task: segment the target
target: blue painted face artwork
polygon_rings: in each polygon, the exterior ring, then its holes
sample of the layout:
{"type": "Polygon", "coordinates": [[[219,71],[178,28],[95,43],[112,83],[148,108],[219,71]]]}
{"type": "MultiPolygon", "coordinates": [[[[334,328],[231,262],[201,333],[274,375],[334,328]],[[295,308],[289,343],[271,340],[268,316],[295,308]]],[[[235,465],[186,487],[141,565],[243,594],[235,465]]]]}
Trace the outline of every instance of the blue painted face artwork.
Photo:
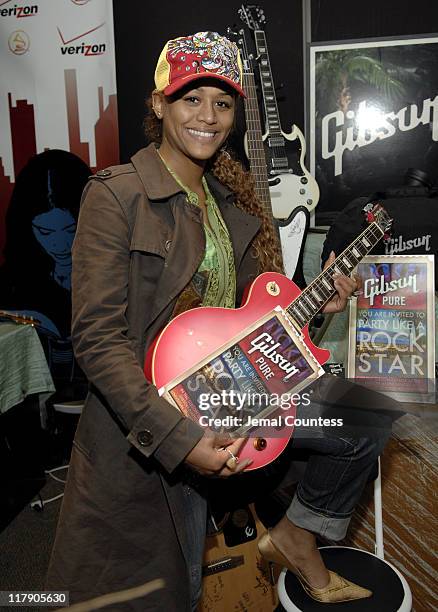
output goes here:
{"type": "Polygon", "coordinates": [[[71,249],[76,229],[76,222],[71,213],[67,210],[56,207],[49,211],[35,216],[32,222],[32,228],[34,236],[40,245],[55,262],[55,267],[71,268],[71,249]]]}

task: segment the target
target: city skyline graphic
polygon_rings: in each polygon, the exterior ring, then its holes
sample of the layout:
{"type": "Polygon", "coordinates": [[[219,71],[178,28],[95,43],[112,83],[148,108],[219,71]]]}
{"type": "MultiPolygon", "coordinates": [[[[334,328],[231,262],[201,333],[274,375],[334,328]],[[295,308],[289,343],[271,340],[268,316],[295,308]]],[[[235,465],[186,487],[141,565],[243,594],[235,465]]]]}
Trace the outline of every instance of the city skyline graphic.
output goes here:
{"type": "MultiPolygon", "coordinates": [[[[104,105],[104,91],[102,86],[96,86],[96,96],[98,100],[98,117],[94,125],[95,155],[90,155],[90,143],[86,141],[81,141],[79,103],[76,69],[64,69],[65,96],[69,146],[68,150],[82,159],[90,168],[93,173],[100,169],[119,163],[118,121],[117,112],[117,94],[108,94],[108,104],[104,105]],[[97,162],[92,167],[89,160],[94,157],[97,162]]],[[[31,157],[42,151],[37,151],[35,121],[35,109],[34,104],[25,99],[19,99],[16,95],[16,103],[13,105],[12,92],[7,92],[11,137],[13,170],[15,179],[31,157]]],[[[14,181],[6,174],[4,160],[0,155],[0,266],[3,262],[3,252],[6,237],[5,218],[14,186],[14,181]]],[[[52,147],[44,147],[43,151],[47,150],[52,147]]]]}

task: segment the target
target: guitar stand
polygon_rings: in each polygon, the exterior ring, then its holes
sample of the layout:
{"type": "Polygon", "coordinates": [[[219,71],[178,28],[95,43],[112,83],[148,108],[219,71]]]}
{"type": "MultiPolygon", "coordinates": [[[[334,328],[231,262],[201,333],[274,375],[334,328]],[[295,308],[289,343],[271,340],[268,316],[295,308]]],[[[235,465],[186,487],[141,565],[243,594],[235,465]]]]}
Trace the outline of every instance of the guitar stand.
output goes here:
{"type": "MultiPolygon", "coordinates": [[[[353,612],[410,612],[412,608],[412,595],[407,581],[397,568],[384,559],[382,506],[380,460],[379,465],[378,475],[374,482],[375,540],[375,554],[351,547],[337,546],[325,546],[319,548],[324,562],[329,569],[362,586],[371,590],[373,594],[370,598],[333,604],[329,604],[330,610],[353,612]]],[[[295,575],[284,568],[281,573],[277,585],[278,593],[281,604],[277,611],[283,610],[287,612],[327,612],[327,604],[318,602],[309,597],[303,589],[295,575]]]]}

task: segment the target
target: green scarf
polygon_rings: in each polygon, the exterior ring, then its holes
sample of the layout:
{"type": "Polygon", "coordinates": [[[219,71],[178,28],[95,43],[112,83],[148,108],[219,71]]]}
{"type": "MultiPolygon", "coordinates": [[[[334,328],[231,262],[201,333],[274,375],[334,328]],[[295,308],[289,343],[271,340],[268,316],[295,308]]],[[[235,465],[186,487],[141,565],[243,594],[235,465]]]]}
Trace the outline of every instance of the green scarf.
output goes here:
{"type": "MultiPolygon", "coordinates": [[[[236,279],[233,250],[228,230],[225,224],[216,201],[210,191],[204,176],[202,182],[206,197],[207,216],[210,227],[204,223],[204,228],[206,240],[206,247],[204,257],[194,277],[193,282],[197,290],[202,296],[202,306],[209,306],[234,308],[236,295],[236,279]]],[[[176,181],[186,193],[190,203],[199,206],[199,199],[196,193],[187,188],[159,154],[164,164],[176,181]]]]}

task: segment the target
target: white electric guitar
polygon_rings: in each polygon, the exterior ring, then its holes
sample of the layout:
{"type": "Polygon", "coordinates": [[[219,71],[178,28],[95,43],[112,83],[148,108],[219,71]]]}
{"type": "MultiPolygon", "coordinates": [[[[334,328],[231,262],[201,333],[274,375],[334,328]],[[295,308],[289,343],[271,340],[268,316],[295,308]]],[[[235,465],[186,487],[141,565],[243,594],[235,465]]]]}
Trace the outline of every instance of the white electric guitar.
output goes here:
{"type": "MultiPolygon", "coordinates": [[[[281,244],[284,269],[287,277],[291,279],[295,276],[304,246],[304,240],[310,220],[309,207],[294,203],[293,195],[291,193],[288,202],[289,209],[287,218],[279,219],[274,218],[272,202],[272,192],[269,184],[267,167],[256,88],[253,69],[253,59],[248,50],[244,30],[235,33],[229,27],[228,34],[234,36],[240,49],[243,66],[243,86],[246,93],[244,105],[246,125],[245,144],[246,153],[249,161],[250,169],[255,181],[255,191],[266,213],[278,231],[281,244]]],[[[300,269],[300,279],[296,279],[300,284],[301,274],[300,269]]]]}
{"type": "Polygon", "coordinates": [[[274,218],[280,220],[287,220],[298,206],[310,212],[316,207],[319,199],[319,188],[316,181],[305,167],[304,162],[306,151],[306,145],[304,137],[301,131],[296,125],[292,125],[292,131],[288,134],[282,131],[280,121],[272,74],[265,33],[261,26],[266,20],[263,10],[255,5],[243,5],[239,10],[240,19],[254,32],[256,50],[260,73],[261,86],[265,116],[265,132],[263,136],[264,148],[266,159],[272,209],[274,218]],[[298,139],[299,144],[298,151],[299,158],[295,164],[287,154],[287,143],[298,139]]]}

